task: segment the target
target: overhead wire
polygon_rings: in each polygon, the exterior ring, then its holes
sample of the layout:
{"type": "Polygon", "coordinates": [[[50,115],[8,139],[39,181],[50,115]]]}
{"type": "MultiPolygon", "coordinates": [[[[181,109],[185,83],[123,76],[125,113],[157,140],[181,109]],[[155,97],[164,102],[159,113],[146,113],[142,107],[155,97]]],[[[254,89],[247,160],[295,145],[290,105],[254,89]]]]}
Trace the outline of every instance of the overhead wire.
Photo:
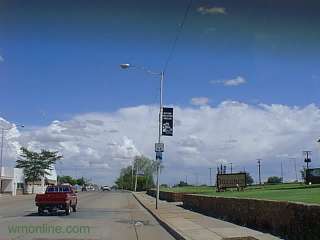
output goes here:
{"type": "Polygon", "coordinates": [[[194,0],[190,0],[184,13],[182,20],[177,29],[176,34],[167,58],[164,65],[163,70],[163,72],[166,72],[168,65],[172,58],[178,42],[180,36],[184,26],[187,18],[189,14],[192,5],[192,1],[194,0]]]}

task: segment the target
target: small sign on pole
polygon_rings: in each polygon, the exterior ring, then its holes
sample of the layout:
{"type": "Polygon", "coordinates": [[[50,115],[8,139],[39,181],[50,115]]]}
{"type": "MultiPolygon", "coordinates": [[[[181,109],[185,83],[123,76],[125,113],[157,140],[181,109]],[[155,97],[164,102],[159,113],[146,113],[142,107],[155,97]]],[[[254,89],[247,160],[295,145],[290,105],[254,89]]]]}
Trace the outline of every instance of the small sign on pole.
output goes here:
{"type": "Polygon", "coordinates": [[[164,152],[164,143],[155,143],[155,152],[164,152]]]}
{"type": "Polygon", "coordinates": [[[162,116],[162,135],[165,136],[173,136],[173,108],[163,107],[162,116]]]}
{"type": "Polygon", "coordinates": [[[162,152],[156,152],[156,160],[160,160],[161,162],[162,158],[162,152]]]}

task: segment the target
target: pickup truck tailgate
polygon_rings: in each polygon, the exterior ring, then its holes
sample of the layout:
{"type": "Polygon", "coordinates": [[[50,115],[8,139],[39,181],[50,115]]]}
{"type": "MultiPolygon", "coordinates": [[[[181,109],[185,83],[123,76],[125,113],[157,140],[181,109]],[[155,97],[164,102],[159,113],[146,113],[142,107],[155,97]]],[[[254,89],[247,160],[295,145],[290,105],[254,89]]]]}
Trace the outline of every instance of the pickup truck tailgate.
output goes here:
{"type": "Polygon", "coordinates": [[[36,203],[65,203],[67,199],[67,194],[65,193],[48,193],[44,194],[37,194],[35,199],[36,203]]]}

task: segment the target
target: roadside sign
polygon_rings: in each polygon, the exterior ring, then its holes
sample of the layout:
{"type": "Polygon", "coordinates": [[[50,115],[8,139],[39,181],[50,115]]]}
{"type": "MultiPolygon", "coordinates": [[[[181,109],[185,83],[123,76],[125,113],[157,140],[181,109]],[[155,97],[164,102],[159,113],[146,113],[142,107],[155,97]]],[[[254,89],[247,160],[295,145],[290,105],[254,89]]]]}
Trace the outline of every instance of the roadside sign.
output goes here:
{"type": "Polygon", "coordinates": [[[156,152],[156,160],[162,160],[162,152],[156,152]]]}
{"type": "Polygon", "coordinates": [[[162,135],[165,136],[173,136],[173,108],[163,107],[162,116],[162,135]]]}
{"type": "Polygon", "coordinates": [[[221,173],[223,174],[218,173],[220,174],[217,174],[216,183],[217,187],[217,191],[221,191],[226,189],[229,188],[233,188],[237,187],[238,189],[242,189],[246,187],[247,185],[247,180],[246,173],[237,173],[227,174],[221,173]]]}
{"type": "Polygon", "coordinates": [[[155,152],[164,152],[164,143],[155,143],[155,152]]]}
{"type": "Polygon", "coordinates": [[[305,158],[304,162],[309,163],[311,162],[311,159],[309,158],[305,158]]]}
{"type": "Polygon", "coordinates": [[[308,184],[311,182],[313,184],[319,184],[320,182],[320,168],[316,168],[312,169],[306,169],[305,172],[305,183],[308,184]]]}

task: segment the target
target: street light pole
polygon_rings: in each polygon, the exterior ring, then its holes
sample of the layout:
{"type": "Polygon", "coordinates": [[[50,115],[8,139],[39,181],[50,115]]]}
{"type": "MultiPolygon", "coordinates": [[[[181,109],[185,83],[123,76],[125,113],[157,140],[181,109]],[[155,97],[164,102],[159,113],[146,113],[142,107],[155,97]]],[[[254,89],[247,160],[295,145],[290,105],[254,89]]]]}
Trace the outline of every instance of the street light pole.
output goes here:
{"type": "MultiPolygon", "coordinates": [[[[159,122],[158,137],[158,141],[159,145],[161,142],[162,130],[161,125],[162,127],[162,123],[163,103],[163,89],[164,75],[164,71],[158,72],[154,72],[149,70],[144,67],[140,67],[126,63],[124,64],[120,64],[120,67],[123,69],[127,69],[132,67],[137,69],[137,68],[146,72],[149,74],[154,75],[160,76],[160,92],[159,117],[158,124],[159,122]]],[[[158,209],[159,195],[160,183],[159,179],[160,171],[161,159],[157,159],[157,157],[156,156],[157,174],[157,178],[156,182],[157,186],[156,201],[156,209],[158,209]]]]}
{"type": "MultiPolygon", "coordinates": [[[[160,98],[159,121],[159,130],[158,143],[161,143],[161,126],[162,118],[163,100],[163,88],[164,72],[161,72],[160,75],[160,98]]],[[[159,178],[160,172],[160,168],[161,160],[157,160],[157,190],[156,205],[156,209],[158,209],[158,205],[160,192],[160,182],[159,178]]]]}
{"type": "Polygon", "coordinates": [[[3,159],[3,152],[4,136],[4,130],[6,129],[2,128],[1,129],[1,143],[0,158],[0,165],[1,163],[0,170],[0,184],[1,182],[0,190],[2,193],[2,175],[3,159]]]}

